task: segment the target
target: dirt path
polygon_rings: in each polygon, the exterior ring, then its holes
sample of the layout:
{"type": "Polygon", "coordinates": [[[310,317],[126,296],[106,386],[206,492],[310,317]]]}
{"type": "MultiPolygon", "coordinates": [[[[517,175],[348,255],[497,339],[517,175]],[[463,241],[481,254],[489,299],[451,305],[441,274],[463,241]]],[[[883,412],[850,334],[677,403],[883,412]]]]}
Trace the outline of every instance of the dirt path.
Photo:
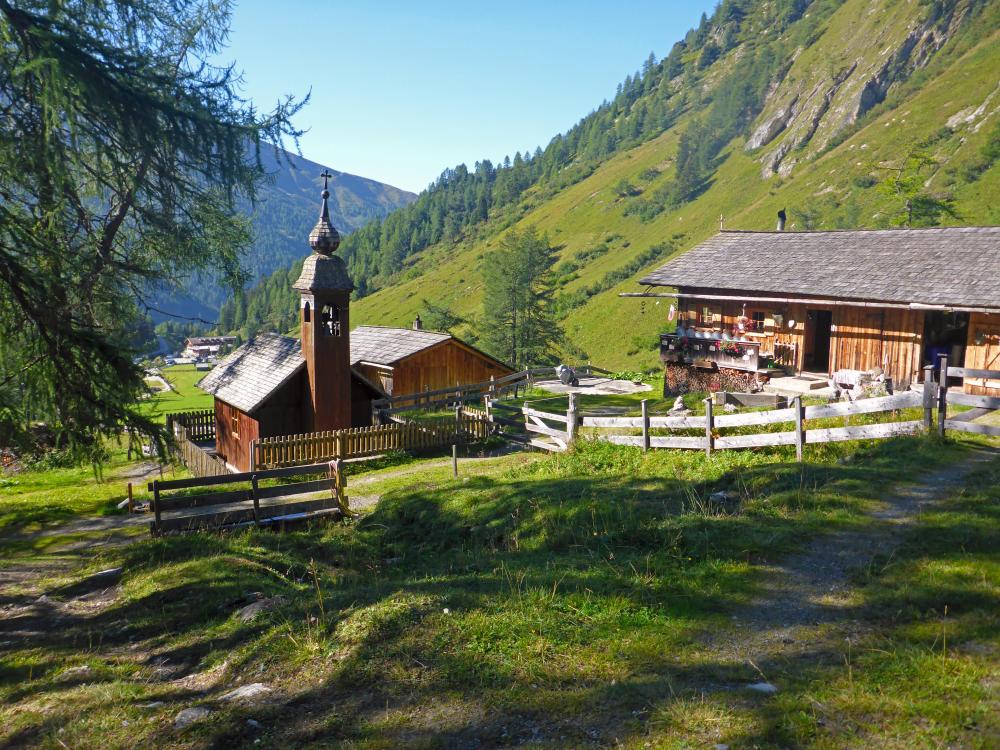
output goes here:
{"type": "Polygon", "coordinates": [[[882,500],[882,506],[872,514],[863,531],[837,532],[816,537],[806,550],[768,566],[758,594],[748,606],[734,615],[732,629],[722,633],[706,634],[704,641],[710,653],[721,659],[761,664],[778,658],[817,653],[825,644],[859,637],[867,632],[869,626],[853,617],[853,608],[859,601],[859,591],[851,581],[852,573],[870,564],[876,555],[888,558],[900,543],[905,532],[924,508],[944,499],[964,485],[969,475],[1000,456],[1000,452],[981,448],[961,461],[928,474],[915,483],[898,488],[882,500]]]}

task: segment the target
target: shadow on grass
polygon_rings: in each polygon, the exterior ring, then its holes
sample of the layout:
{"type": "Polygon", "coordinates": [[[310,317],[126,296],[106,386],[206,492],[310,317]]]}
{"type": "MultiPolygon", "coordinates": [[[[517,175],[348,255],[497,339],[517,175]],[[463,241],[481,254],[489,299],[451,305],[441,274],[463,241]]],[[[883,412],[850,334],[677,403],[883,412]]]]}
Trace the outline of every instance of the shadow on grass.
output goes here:
{"type": "MultiPolygon", "coordinates": [[[[354,526],[288,534],[198,535],[149,541],[115,552],[126,571],[119,600],[95,614],[79,612],[54,596],[49,603],[13,602],[25,611],[0,623],[0,694],[7,703],[57,696],[80,681],[60,682],[56,674],[82,653],[122,655],[136,642],[142,646],[134,658],[143,700],[183,703],[199,693],[148,680],[151,668],[168,664],[170,679],[186,678],[227,659],[231,675],[246,681],[259,663],[287,681],[303,660],[322,663],[317,684],[286,703],[220,708],[215,719],[191,731],[201,746],[249,746],[261,735],[244,724],[251,717],[265,724],[268,739],[280,746],[351,740],[385,746],[502,747],[532,742],[558,747],[600,746],[643,736],[670,721],[671,711],[705,694],[753,717],[752,729],[723,738],[738,745],[786,745],[802,738],[781,707],[744,690],[759,674],[750,666],[700,655],[691,640],[708,625],[721,627],[754,591],[753,563],[792,552],[810,535],[856,523],[853,513],[922,460],[919,448],[907,462],[898,459],[900,448],[883,443],[849,464],[741,466],[694,481],[643,470],[641,454],[601,453],[569,457],[549,475],[511,476],[416,486],[387,494],[376,510],[354,526]],[[241,624],[232,614],[250,591],[286,597],[288,605],[241,624]],[[36,654],[29,669],[5,655],[20,651],[36,654]],[[730,492],[737,500],[715,505],[707,497],[718,489],[730,492]]],[[[974,577],[933,580],[911,591],[900,577],[923,556],[941,561],[959,545],[978,553],[998,548],[995,519],[976,501],[963,521],[945,517],[913,531],[901,551],[871,579],[863,607],[842,614],[883,623],[889,612],[905,611],[918,620],[939,600],[976,610],[996,604],[995,594],[978,588],[974,577]]],[[[843,668],[842,653],[823,647],[798,654],[795,664],[763,663],[791,682],[785,702],[806,704],[807,686],[833,679],[843,668]]],[[[27,744],[57,726],[51,717],[0,740],[0,748],[27,744]]],[[[967,634],[956,620],[953,638],[963,639],[983,629],[971,621],[967,634]]],[[[96,673],[90,682],[121,680],[112,672],[96,673]]],[[[887,625],[895,628],[906,619],[893,614],[887,625]]],[[[66,722],[71,709],[56,709],[66,722]]]]}

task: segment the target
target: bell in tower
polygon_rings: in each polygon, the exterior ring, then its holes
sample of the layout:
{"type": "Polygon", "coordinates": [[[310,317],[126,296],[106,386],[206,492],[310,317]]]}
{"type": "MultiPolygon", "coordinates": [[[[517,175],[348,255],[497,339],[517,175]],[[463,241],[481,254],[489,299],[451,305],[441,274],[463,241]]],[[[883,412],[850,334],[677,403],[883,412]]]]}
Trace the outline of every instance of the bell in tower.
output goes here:
{"type": "Polygon", "coordinates": [[[350,295],[354,288],[343,260],[334,254],[340,243],[339,234],[330,222],[328,204],[328,179],[333,176],[325,171],[320,175],[324,180],[321,210],[318,222],[308,236],[313,253],[304,260],[301,275],[292,287],[300,293],[302,353],[306,363],[308,387],[307,419],[312,431],[324,431],[351,427],[351,384],[349,314],[350,295]]]}

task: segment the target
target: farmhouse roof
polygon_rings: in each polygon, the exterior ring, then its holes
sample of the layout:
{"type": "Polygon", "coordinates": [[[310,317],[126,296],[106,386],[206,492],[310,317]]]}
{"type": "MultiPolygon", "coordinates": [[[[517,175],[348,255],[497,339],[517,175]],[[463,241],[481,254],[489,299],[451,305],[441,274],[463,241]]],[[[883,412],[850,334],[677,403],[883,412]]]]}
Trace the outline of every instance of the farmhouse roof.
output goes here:
{"type": "Polygon", "coordinates": [[[916,229],[786,232],[723,231],[641,279],[640,283],[654,286],[701,287],[757,292],[804,294],[832,298],[988,308],[1000,306],[1000,227],[920,228],[916,229]]]}
{"type": "Polygon", "coordinates": [[[200,388],[246,413],[252,412],[259,406],[276,390],[299,372],[305,365],[298,339],[274,334],[264,334],[258,335],[226,357],[198,384],[200,388]]]}
{"type": "Polygon", "coordinates": [[[362,361],[376,364],[389,365],[444,342],[454,338],[448,333],[402,328],[395,328],[376,326],[359,326],[351,331],[350,345],[352,366],[362,361]]]}
{"type": "MultiPolygon", "coordinates": [[[[272,394],[302,370],[306,364],[301,352],[301,344],[298,339],[271,333],[264,333],[257,336],[225,358],[203,379],[198,383],[199,387],[227,403],[246,413],[251,413],[264,403],[272,394]]],[[[370,390],[379,395],[386,395],[379,387],[352,368],[352,378],[359,381],[370,390]]]]}

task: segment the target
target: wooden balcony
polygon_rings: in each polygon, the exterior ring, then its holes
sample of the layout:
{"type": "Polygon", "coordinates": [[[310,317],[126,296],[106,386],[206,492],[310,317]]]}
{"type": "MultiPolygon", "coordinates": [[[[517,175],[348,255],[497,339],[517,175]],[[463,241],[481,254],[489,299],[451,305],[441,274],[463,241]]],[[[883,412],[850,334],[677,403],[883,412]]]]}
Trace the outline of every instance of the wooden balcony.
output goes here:
{"type": "Polygon", "coordinates": [[[761,342],[754,340],[739,341],[725,340],[720,335],[707,334],[681,337],[674,334],[660,334],[660,359],[665,363],[682,363],[705,369],[726,368],[751,372],[774,372],[782,369],[775,364],[772,356],[760,354],[761,342]]]}

